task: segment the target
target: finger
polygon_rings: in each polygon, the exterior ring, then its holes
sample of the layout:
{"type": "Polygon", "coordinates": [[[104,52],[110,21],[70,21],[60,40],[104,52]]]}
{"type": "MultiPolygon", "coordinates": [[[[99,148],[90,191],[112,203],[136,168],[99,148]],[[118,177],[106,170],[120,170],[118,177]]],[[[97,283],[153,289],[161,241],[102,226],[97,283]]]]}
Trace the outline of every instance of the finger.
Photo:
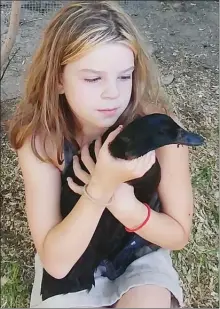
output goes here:
{"type": "Polygon", "coordinates": [[[95,164],[93,160],[90,155],[88,146],[87,144],[83,146],[81,150],[81,159],[84,164],[91,175],[93,173],[95,166],[95,164]]]}
{"type": "Polygon", "coordinates": [[[99,137],[95,142],[95,156],[97,160],[98,155],[102,145],[101,142],[101,138],[99,137]]]}
{"type": "Polygon", "coordinates": [[[73,182],[72,178],[68,177],[67,180],[67,182],[71,190],[78,194],[82,195],[83,193],[83,187],[81,186],[79,186],[73,182]]]}
{"type": "Polygon", "coordinates": [[[146,156],[146,162],[147,160],[149,164],[153,165],[155,162],[155,151],[150,151],[148,154],[147,158],[146,156]]]}
{"type": "Polygon", "coordinates": [[[152,151],[148,153],[148,156],[146,156],[145,161],[145,166],[148,167],[149,170],[153,165],[155,162],[155,151],[152,151]]]}
{"type": "Polygon", "coordinates": [[[73,161],[73,170],[77,178],[81,180],[84,184],[88,184],[90,180],[91,177],[87,172],[83,171],[79,163],[79,158],[76,156],[74,156],[73,161]]]}
{"type": "Polygon", "coordinates": [[[144,157],[144,158],[145,163],[149,162],[148,163],[154,162],[153,161],[155,157],[155,151],[151,151],[147,153],[144,157]]]}
{"type": "Polygon", "coordinates": [[[156,154],[154,150],[151,155],[151,159],[153,164],[156,162],[156,154]]]}
{"type": "Polygon", "coordinates": [[[154,163],[154,151],[151,151],[149,152],[142,157],[140,159],[139,157],[137,163],[137,167],[138,175],[139,173],[144,175],[152,166],[154,163]]]}
{"type": "Polygon", "coordinates": [[[109,134],[103,145],[104,147],[108,146],[110,142],[114,140],[115,137],[120,133],[123,128],[123,126],[121,125],[118,127],[113,131],[109,134]]]}
{"type": "Polygon", "coordinates": [[[142,159],[146,162],[146,161],[150,161],[151,159],[154,155],[154,151],[149,151],[149,152],[144,155],[143,155],[142,159]]]}

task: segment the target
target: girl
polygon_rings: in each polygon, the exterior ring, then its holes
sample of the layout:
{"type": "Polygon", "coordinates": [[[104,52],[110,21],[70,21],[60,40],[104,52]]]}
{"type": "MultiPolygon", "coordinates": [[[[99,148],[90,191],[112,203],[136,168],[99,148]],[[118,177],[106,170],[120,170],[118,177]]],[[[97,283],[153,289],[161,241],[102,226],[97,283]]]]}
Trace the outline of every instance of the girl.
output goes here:
{"type": "Polygon", "coordinates": [[[60,10],[47,27],[40,45],[34,57],[28,73],[24,97],[9,125],[9,139],[12,147],[16,150],[24,180],[27,218],[37,253],[35,263],[35,277],[30,306],[38,308],[74,307],[157,308],[165,308],[183,305],[178,276],[172,265],[170,251],[182,249],[188,242],[191,226],[193,206],[187,147],[165,146],[138,159],[129,161],[113,159],[108,152],[108,144],[121,131],[119,125],[125,126],[137,116],[156,112],[173,114],[167,111],[164,96],[158,82],[157,75],[143,40],[129,17],[115,2],[101,1],[73,2],[60,10]],[[42,299],[41,295],[42,273],[43,269],[58,280],[64,278],[86,249],[106,207],[126,228],[138,228],[136,234],[160,247],[157,251],[149,253],[147,246],[138,252],[137,259],[130,264],[124,273],[113,281],[102,276],[100,266],[95,273],[95,285],[89,293],[85,290],[63,294],[58,291],[56,295],[42,299]],[[149,210],[135,198],[133,188],[124,182],[141,176],[148,171],[155,162],[155,156],[159,160],[161,172],[161,180],[158,188],[158,192],[163,208],[162,214],[149,210]],[[75,192],[82,195],[67,217],[62,218],[60,212],[61,175],[78,148],[81,152],[82,160],[90,173],[82,172],[76,155],[73,161],[73,168],[77,176],[86,186],[86,191],[69,179],[69,187],[75,192]],[[96,165],[88,153],[88,145],[96,139],[96,165]],[[112,132],[101,147],[100,136],[113,125],[117,125],[117,129],[112,132]],[[149,214],[149,221],[140,227],[149,214]]]}

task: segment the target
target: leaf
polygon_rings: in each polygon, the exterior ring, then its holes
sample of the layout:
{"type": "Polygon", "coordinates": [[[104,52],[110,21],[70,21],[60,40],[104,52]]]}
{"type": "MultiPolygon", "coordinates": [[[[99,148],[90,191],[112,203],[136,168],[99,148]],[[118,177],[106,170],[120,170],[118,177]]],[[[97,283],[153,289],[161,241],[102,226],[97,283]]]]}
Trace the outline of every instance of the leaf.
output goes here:
{"type": "Polygon", "coordinates": [[[168,85],[172,83],[174,79],[174,75],[172,74],[168,74],[170,75],[162,76],[162,81],[163,85],[168,85]]]}
{"type": "Polygon", "coordinates": [[[2,276],[4,277],[1,277],[1,287],[2,287],[8,282],[8,278],[6,276],[2,276]]]}

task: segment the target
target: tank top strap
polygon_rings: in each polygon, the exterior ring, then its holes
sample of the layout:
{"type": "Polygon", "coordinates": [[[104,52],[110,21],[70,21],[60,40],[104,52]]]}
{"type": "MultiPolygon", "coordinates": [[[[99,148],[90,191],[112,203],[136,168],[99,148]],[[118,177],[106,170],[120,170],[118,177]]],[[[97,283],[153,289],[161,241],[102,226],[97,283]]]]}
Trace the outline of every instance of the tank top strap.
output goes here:
{"type": "Polygon", "coordinates": [[[74,155],[77,154],[77,150],[76,146],[75,146],[64,137],[64,168],[62,172],[62,174],[64,174],[74,155]]]}

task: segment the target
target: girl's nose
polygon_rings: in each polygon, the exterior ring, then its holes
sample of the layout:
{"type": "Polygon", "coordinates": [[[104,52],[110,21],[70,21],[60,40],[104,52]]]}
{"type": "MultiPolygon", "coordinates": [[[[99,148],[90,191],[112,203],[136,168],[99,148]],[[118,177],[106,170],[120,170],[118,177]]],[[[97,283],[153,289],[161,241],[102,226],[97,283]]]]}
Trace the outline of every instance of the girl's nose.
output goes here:
{"type": "Polygon", "coordinates": [[[116,83],[114,82],[110,82],[112,83],[108,83],[105,88],[102,94],[102,98],[114,99],[118,98],[119,94],[119,90],[116,83]]]}

